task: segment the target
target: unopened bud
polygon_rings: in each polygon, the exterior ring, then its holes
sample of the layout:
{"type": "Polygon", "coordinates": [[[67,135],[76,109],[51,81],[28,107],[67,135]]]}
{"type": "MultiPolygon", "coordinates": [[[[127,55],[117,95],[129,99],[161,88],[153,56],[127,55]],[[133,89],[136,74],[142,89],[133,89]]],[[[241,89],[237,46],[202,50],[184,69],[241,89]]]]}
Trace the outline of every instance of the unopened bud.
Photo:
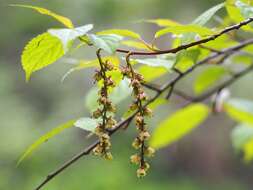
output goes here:
{"type": "Polygon", "coordinates": [[[142,177],[146,176],[146,172],[145,169],[141,168],[140,167],[137,171],[137,177],[141,178],[142,177]]]}
{"type": "Polygon", "coordinates": [[[135,154],[131,156],[130,159],[131,163],[135,164],[139,164],[141,160],[141,157],[139,155],[135,154]]]}

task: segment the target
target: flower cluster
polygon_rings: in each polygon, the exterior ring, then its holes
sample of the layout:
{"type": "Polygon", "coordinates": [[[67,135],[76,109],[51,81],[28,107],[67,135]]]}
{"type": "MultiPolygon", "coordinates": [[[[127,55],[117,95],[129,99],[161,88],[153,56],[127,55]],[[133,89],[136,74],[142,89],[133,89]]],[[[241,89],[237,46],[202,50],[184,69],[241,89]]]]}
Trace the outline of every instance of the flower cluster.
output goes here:
{"type": "Polygon", "coordinates": [[[99,96],[98,100],[99,108],[93,112],[93,118],[97,119],[100,121],[95,130],[96,135],[99,137],[99,144],[93,149],[93,153],[96,155],[101,156],[106,159],[110,160],[113,158],[111,153],[110,150],[111,145],[109,131],[108,133],[108,129],[112,128],[115,126],[116,122],[113,118],[113,114],[116,110],[114,106],[108,97],[108,92],[109,88],[111,88],[115,86],[115,84],[111,77],[112,76],[107,76],[107,71],[111,71],[114,69],[114,65],[108,61],[103,61],[100,56],[99,52],[98,50],[97,56],[98,54],[98,58],[100,65],[100,70],[96,70],[96,72],[94,76],[95,81],[98,82],[102,81],[103,85],[99,91],[99,96]]]}
{"type": "Polygon", "coordinates": [[[150,167],[150,166],[145,159],[145,156],[150,157],[154,155],[155,151],[154,149],[148,146],[147,146],[145,142],[150,138],[150,135],[147,129],[147,125],[145,122],[145,116],[150,116],[152,115],[152,111],[150,109],[143,105],[143,103],[147,100],[147,96],[142,87],[141,83],[142,83],[144,79],[142,75],[133,70],[133,69],[129,62],[127,66],[122,68],[121,72],[122,72],[123,76],[129,78],[131,81],[131,85],[133,89],[134,102],[130,106],[130,110],[132,111],[136,111],[138,112],[135,117],[135,122],[138,133],[138,135],[134,140],[132,144],[132,145],[135,149],[139,150],[139,154],[135,154],[130,157],[131,162],[139,166],[139,168],[137,171],[137,176],[139,177],[143,177],[145,176],[147,171],[150,167]]]}

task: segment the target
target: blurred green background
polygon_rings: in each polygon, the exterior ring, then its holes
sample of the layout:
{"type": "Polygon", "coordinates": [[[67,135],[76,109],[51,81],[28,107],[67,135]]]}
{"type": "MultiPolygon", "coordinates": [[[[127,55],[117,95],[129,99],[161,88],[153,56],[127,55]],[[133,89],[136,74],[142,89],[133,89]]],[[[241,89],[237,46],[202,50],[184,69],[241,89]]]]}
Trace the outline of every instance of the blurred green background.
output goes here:
{"type": "MultiPolygon", "coordinates": [[[[87,139],[84,131],[77,129],[69,129],[59,136],[49,141],[18,167],[16,167],[16,161],[26,148],[40,136],[59,124],[71,119],[89,115],[84,105],[84,97],[93,84],[90,78],[92,69],[75,73],[68,78],[65,82],[61,84],[61,78],[70,66],[61,61],[33,75],[32,79],[29,83],[25,83],[25,79],[20,62],[20,56],[25,43],[30,39],[52,27],[62,27],[50,17],[40,15],[31,10],[6,6],[11,3],[28,4],[44,7],[71,18],[77,26],[91,23],[95,23],[95,29],[118,28],[130,28],[142,34],[148,41],[157,27],[147,24],[136,24],[135,21],[153,18],[170,18],[185,23],[189,22],[205,10],[222,1],[218,0],[91,0],[59,0],[23,1],[1,0],[0,9],[0,120],[0,190],[31,190],[49,173],[87,145],[91,140],[87,139]]],[[[135,173],[136,167],[129,164],[129,157],[134,151],[131,147],[131,142],[134,137],[135,130],[133,126],[126,131],[118,133],[113,139],[113,146],[114,160],[110,162],[105,161],[93,156],[89,156],[82,159],[46,186],[44,190],[96,190],[100,189],[143,190],[155,189],[172,190],[251,190],[253,185],[253,167],[242,163],[240,156],[235,154],[231,145],[229,132],[234,123],[222,114],[210,118],[207,122],[185,138],[172,146],[159,151],[153,159],[149,175],[143,179],[137,179],[135,173]]],[[[249,87],[253,78],[251,74],[233,85],[232,90],[234,96],[253,98],[253,91],[249,87]]],[[[170,106],[166,105],[159,109],[159,114],[149,123],[153,126],[175,108],[174,104],[170,106]]],[[[88,51],[79,52],[77,56],[88,59],[95,56],[88,51]]],[[[122,114],[126,105],[122,105],[120,110],[122,114]]],[[[186,83],[182,83],[181,88],[187,88],[186,83]]],[[[175,104],[183,101],[175,99],[175,104]]]]}

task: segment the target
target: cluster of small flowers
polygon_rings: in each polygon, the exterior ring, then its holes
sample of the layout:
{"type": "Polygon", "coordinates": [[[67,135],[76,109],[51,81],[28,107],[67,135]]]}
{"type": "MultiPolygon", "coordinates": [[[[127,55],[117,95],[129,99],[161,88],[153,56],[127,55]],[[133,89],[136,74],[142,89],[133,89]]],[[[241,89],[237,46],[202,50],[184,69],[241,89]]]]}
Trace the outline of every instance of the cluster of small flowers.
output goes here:
{"type": "Polygon", "coordinates": [[[143,76],[132,69],[131,66],[126,66],[128,67],[123,67],[121,71],[124,77],[130,78],[131,82],[130,86],[131,85],[133,89],[133,95],[135,99],[134,103],[130,105],[130,110],[133,111],[138,110],[138,112],[135,117],[135,121],[136,127],[138,131],[138,135],[134,140],[132,144],[132,145],[135,149],[140,150],[138,154],[135,154],[130,157],[131,162],[139,166],[139,168],[137,171],[137,176],[139,177],[143,177],[145,176],[147,171],[150,167],[150,166],[146,161],[144,157],[151,157],[154,155],[155,151],[154,149],[144,144],[150,137],[150,135],[147,129],[147,125],[144,120],[145,115],[146,116],[152,116],[152,111],[148,108],[142,105],[147,100],[147,96],[144,91],[141,85],[141,84],[144,80],[143,76]]]}
{"type": "Polygon", "coordinates": [[[109,160],[113,159],[113,157],[110,151],[111,144],[110,140],[110,136],[108,132],[108,129],[110,129],[114,127],[116,123],[117,122],[113,119],[112,114],[109,115],[109,113],[113,113],[116,111],[115,107],[109,99],[108,96],[108,89],[114,87],[115,85],[114,81],[112,80],[111,76],[107,76],[107,71],[112,71],[114,68],[113,63],[112,65],[109,61],[103,62],[101,60],[100,66],[100,70],[96,70],[96,72],[94,76],[95,81],[97,82],[101,81],[103,82],[103,86],[101,88],[99,92],[99,97],[98,101],[99,105],[99,108],[93,112],[93,118],[97,119],[101,119],[101,121],[98,125],[95,130],[96,135],[99,137],[99,144],[93,149],[93,153],[96,155],[101,156],[106,159],[109,160]]]}

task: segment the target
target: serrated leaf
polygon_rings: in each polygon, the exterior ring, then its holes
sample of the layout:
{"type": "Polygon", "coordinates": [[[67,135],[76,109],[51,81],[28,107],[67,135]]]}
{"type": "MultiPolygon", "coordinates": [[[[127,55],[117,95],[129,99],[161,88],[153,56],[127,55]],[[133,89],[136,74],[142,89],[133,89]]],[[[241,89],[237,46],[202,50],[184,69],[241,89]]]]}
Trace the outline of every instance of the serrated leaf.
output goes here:
{"type": "Polygon", "coordinates": [[[44,33],[40,35],[39,35],[31,40],[25,47],[23,51],[21,59],[23,68],[26,74],[26,81],[28,81],[29,80],[32,73],[41,69],[53,63],[63,56],[64,55],[64,51],[63,46],[61,42],[57,37],[53,36],[48,33],[44,33]]]}
{"type": "Polygon", "coordinates": [[[71,120],[53,129],[41,137],[30,146],[28,148],[25,152],[20,158],[17,163],[18,166],[26,157],[27,157],[33,152],[37,149],[38,149],[40,145],[41,145],[45,142],[46,142],[53,137],[57,135],[63,131],[68,128],[73,127],[74,124],[76,120],[71,120]]]}
{"type": "Polygon", "coordinates": [[[88,36],[90,40],[93,44],[95,46],[98,48],[102,49],[108,53],[110,54],[114,54],[116,50],[120,44],[120,41],[123,40],[123,37],[118,35],[113,34],[103,35],[99,35],[89,34],[88,36]]]}
{"type": "Polygon", "coordinates": [[[155,38],[158,38],[164,35],[170,33],[175,34],[179,35],[177,34],[191,33],[195,33],[200,35],[201,36],[208,36],[216,34],[210,29],[202,26],[196,25],[183,25],[181,26],[177,26],[165,28],[160,30],[155,34],[155,38]]]}
{"type": "Polygon", "coordinates": [[[170,70],[174,65],[175,61],[173,60],[169,60],[157,58],[149,58],[145,59],[134,59],[134,61],[137,61],[135,62],[143,64],[153,67],[163,67],[167,69],[168,70],[170,70]]]}
{"type": "Polygon", "coordinates": [[[196,78],[194,82],[194,91],[196,94],[200,94],[202,93],[211,87],[217,82],[223,78],[228,72],[227,71],[224,67],[218,66],[212,66],[207,68],[199,74],[196,78]]]}
{"type": "Polygon", "coordinates": [[[198,103],[197,104],[193,104],[182,109],[178,111],[171,115],[165,120],[154,130],[150,143],[151,146],[155,148],[161,148],[171,144],[176,141],[183,137],[189,133],[195,128],[199,125],[207,118],[209,113],[209,109],[206,105],[198,103]]]}
{"type": "Polygon", "coordinates": [[[151,19],[147,20],[144,20],[144,22],[153,23],[159,25],[157,26],[165,27],[176,26],[180,26],[181,24],[175,21],[168,19],[151,19]]]}
{"type": "Polygon", "coordinates": [[[253,124],[253,101],[244,99],[235,98],[231,98],[226,102],[224,106],[225,110],[229,116],[239,122],[247,123],[249,124],[253,124]]]}
{"type": "Polygon", "coordinates": [[[59,15],[51,11],[44,8],[39,7],[35,6],[26,5],[16,4],[12,4],[9,6],[13,6],[27,8],[35,10],[41,14],[50,16],[52,17],[63,24],[64,25],[69,28],[73,28],[74,26],[72,22],[69,18],[59,15]]]}
{"type": "Polygon", "coordinates": [[[156,67],[155,69],[149,66],[145,65],[138,67],[138,71],[142,76],[143,74],[144,80],[148,82],[156,79],[162,76],[168,72],[168,70],[166,68],[162,67],[156,67]]]}
{"type": "Polygon", "coordinates": [[[71,29],[65,29],[67,28],[61,29],[49,29],[48,32],[49,33],[54,36],[55,36],[60,39],[63,45],[65,52],[68,50],[68,46],[70,42],[71,42],[77,38],[86,34],[91,30],[92,30],[93,26],[92,24],[88,24],[83,26],[71,29]]]}
{"type": "Polygon", "coordinates": [[[96,128],[100,121],[99,119],[95,119],[87,117],[85,117],[78,119],[74,124],[74,126],[82,129],[93,133],[95,132],[95,128],[96,128]]]}
{"type": "Polygon", "coordinates": [[[136,39],[141,39],[141,36],[137,33],[129,30],[123,29],[108,29],[110,30],[106,30],[98,32],[97,35],[104,35],[113,34],[126,37],[130,37],[136,39]]]}
{"type": "Polygon", "coordinates": [[[222,8],[223,8],[225,4],[224,3],[220,3],[222,4],[219,4],[209,9],[203,13],[193,21],[193,24],[196,24],[202,26],[206,24],[215,14],[218,11],[222,8]]]}

